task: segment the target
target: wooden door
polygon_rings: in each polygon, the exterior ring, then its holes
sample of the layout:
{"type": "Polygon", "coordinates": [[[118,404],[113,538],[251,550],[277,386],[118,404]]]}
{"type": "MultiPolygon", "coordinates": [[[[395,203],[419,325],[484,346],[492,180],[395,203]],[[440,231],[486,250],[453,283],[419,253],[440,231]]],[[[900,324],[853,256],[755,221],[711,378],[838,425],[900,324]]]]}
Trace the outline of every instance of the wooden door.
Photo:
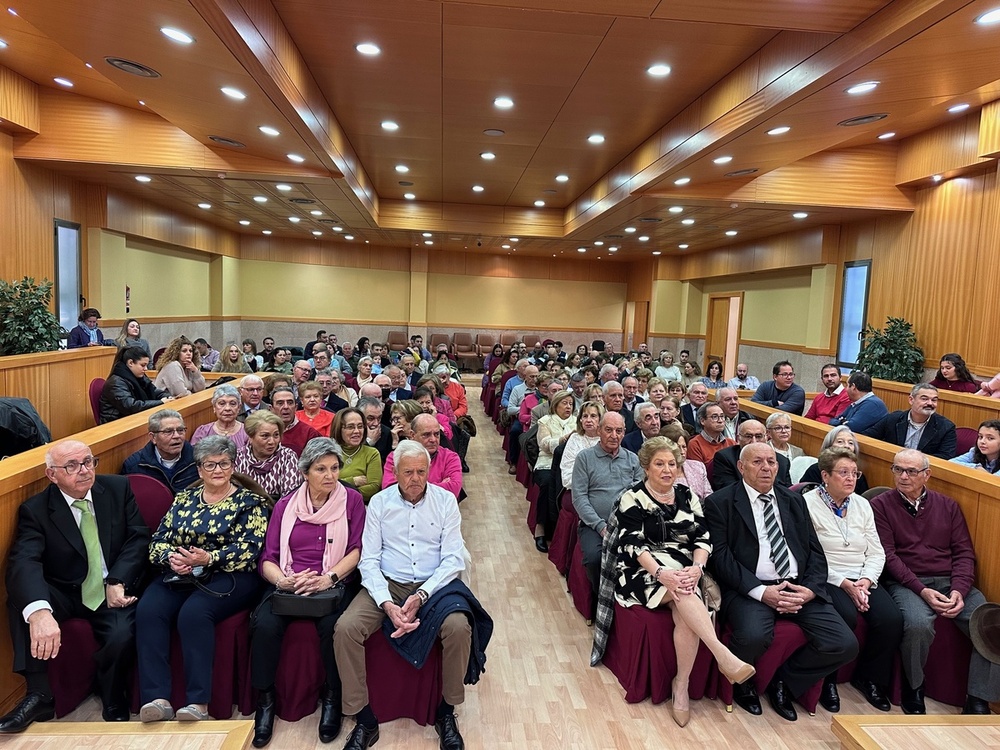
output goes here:
{"type": "Polygon", "coordinates": [[[710,295],[709,299],[706,335],[705,357],[702,368],[704,373],[710,360],[720,360],[723,364],[723,376],[728,379],[734,376],[738,356],[739,338],[741,326],[742,293],[710,295]]]}

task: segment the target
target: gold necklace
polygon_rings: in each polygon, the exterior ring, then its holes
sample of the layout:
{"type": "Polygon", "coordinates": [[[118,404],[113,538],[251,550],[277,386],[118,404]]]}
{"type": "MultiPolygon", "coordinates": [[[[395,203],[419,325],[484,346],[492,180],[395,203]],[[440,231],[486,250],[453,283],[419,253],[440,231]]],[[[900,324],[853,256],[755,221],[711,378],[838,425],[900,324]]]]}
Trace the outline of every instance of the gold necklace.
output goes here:
{"type": "Polygon", "coordinates": [[[360,452],[364,445],[362,444],[355,450],[353,454],[349,454],[346,449],[342,449],[345,457],[345,464],[350,464],[352,461],[360,452]]]}

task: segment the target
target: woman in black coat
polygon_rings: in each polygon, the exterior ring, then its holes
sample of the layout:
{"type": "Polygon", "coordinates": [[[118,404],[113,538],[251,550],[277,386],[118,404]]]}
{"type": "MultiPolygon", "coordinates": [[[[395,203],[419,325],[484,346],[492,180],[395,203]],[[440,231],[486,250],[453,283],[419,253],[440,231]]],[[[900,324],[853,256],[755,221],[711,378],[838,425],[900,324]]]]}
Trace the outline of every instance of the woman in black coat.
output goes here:
{"type": "Polygon", "coordinates": [[[169,392],[156,388],[144,372],[149,363],[149,356],[141,347],[126,347],[118,351],[115,362],[102,390],[99,407],[101,424],[113,421],[125,416],[159,406],[171,399],[169,392]]]}

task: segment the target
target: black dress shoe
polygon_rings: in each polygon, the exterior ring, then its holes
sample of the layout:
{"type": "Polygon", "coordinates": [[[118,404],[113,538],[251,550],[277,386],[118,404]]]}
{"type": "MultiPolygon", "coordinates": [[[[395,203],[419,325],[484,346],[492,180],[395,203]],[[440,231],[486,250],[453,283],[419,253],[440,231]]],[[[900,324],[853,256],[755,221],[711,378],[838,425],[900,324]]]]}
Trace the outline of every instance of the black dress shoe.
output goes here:
{"type": "Polygon", "coordinates": [[[879,710],[887,712],[891,710],[891,703],[879,687],[872,680],[865,680],[851,679],[851,685],[856,688],[869,703],[879,710]]]}
{"type": "Polygon", "coordinates": [[[991,712],[990,707],[988,702],[980,698],[968,694],[962,713],[963,715],[989,715],[991,712]]]}
{"type": "Polygon", "coordinates": [[[103,720],[107,722],[125,722],[130,720],[131,715],[127,704],[111,703],[109,702],[103,706],[102,713],[103,720]]]}
{"type": "Polygon", "coordinates": [[[904,677],[902,688],[901,707],[904,714],[913,715],[922,715],[926,713],[926,709],[924,701],[924,688],[923,684],[915,688],[911,688],[904,677]]]}
{"type": "Polygon", "coordinates": [[[320,719],[318,729],[319,740],[323,743],[331,742],[340,734],[342,723],[341,698],[328,688],[324,688],[322,695],[320,719]]]}
{"type": "Polygon", "coordinates": [[[773,710],[780,716],[788,721],[797,721],[797,714],[792,702],[792,698],[785,683],[780,680],[775,680],[768,686],[767,693],[769,702],[773,710]]]}
{"type": "Polygon", "coordinates": [[[438,719],[435,723],[435,729],[439,736],[439,746],[440,750],[464,750],[465,746],[464,741],[458,729],[456,717],[453,712],[438,719]]]}
{"type": "Polygon", "coordinates": [[[750,680],[742,684],[733,684],[733,694],[734,702],[747,712],[753,715],[762,715],[762,709],[759,697],[755,687],[750,680]]]}
{"type": "Polygon", "coordinates": [[[542,553],[547,553],[549,549],[548,545],[544,536],[535,537],[535,546],[538,551],[542,553]]]}
{"type": "Polygon", "coordinates": [[[823,683],[819,700],[824,709],[831,713],[839,713],[841,706],[839,694],[836,682],[832,679],[826,678],[823,683]]]}
{"type": "Polygon", "coordinates": [[[379,738],[379,729],[377,724],[372,730],[361,724],[357,724],[349,736],[347,742],[344,747],[344,750],[365,750],[375,744],[379,738]]]}
{"type": "Polygon", "coordinates": [[[260,693],[258,700],[254,721],[254,735],[252,743],[255,748],[262,748],[269,744],[272,738],[276,709],[274,690],[265,690],[260,693]]]}
{"type": "Polygon", "coordinates": [[[37,692],[27,694],[10,712],[0,718],[0,733],[5,734],[19,733],[36,721],[43,722],[55,718],[54,699],[50,696],[46,696],[37,692]]]}

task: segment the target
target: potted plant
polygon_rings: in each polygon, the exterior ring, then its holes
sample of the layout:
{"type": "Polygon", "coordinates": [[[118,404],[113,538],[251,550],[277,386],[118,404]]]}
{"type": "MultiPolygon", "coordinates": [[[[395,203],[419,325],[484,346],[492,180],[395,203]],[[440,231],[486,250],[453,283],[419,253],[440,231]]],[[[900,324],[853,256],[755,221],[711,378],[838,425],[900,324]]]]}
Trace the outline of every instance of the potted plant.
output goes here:
{"type": "Polygon", "coordinates": [[[902,318],[888,317],[884,330],[877,329],[870,325],[863,331],[860,351],[856,368],[875,378],[913,384],[923,380],[924,372],[924,352],[917,344],[917,339],[911,323],[902,318]]]}
{"type": "Polygon", "coordinates": [[[60,339],[66,335],[57,318],[50,309],[53,283],[47,279],[37,284],[33,278],[23,276],[22,280],[10,282],[0,279],[0,355],[14,355],[58,350],[60,339]]]}

